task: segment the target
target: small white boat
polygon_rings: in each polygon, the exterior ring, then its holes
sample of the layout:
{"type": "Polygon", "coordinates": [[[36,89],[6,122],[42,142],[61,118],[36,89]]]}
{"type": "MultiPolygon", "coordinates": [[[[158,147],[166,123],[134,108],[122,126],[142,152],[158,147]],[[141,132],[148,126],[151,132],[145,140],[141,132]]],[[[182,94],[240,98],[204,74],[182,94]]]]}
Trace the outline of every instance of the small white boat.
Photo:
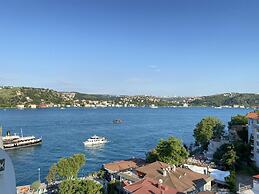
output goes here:
{"type": "Polygon", "coordinates": [[[151,108],[155,109],[159,107],[157,105],[156,107],[153,103],[151,106],[150,104],[150,108],[151,108]]]}
{"type": "Polygon", "coordinates": [[[108,142],[106,138],[104,137],[100,137],[95,135],[93,136],[92,137],[87,139],[87,140],[83,142],[85,146],[94,145],[104,144],[108,142]]]}

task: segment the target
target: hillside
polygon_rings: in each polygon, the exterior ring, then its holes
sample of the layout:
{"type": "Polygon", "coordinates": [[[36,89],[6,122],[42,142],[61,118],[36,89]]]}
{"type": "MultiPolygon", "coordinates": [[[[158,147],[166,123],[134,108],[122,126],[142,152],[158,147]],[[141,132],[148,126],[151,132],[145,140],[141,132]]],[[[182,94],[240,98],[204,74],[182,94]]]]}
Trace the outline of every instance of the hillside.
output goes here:
{"type": "Polygon", "coordinates": [[[190,106],[212,106],[216,107],[221,106],[230,106],[259,107],[259,94],[228,93],[208,96],[196,97],[183,97],[163,98],[152,96],[117,96],[107,95],[87,94],[76,92],[60,92],[50,89],[41,88],[21,87],[0,87],[0,107],[16,107],[19,105],[26,107],[64,107],[62,106],[71,107],[69,106],[78,107],[82,106],[87,107],[130,107],[149,106],[153,105],[160,106],[182,106],[186,104],[190,106]]]}
{"type": "Polygon", "coordinates": [[[216,106],[214,107],[223,106],[232,106],[236,105],[248,107],[258,107],[259,105],[259,94],[239,93],[227,93],[225,94],[221,94],[209,96],[204,96],[198,99],[193,100],[190,104],[190,105],[195,106],[216,106]]]}
{"type": "Polygon", "coordinates": [[[16,106],[21,104],[27,106],[31,104],[39,105],[40,104],[62,104],[66,105],[68,104],[72,104],[77,100],[94,100],[105,99],[106,97],[107,96],[85,94],[69,92],[60,92],[50,89],[41,88],[21,87],[1,87],[0,92],[0,107],[16,107],[16,106]]]}

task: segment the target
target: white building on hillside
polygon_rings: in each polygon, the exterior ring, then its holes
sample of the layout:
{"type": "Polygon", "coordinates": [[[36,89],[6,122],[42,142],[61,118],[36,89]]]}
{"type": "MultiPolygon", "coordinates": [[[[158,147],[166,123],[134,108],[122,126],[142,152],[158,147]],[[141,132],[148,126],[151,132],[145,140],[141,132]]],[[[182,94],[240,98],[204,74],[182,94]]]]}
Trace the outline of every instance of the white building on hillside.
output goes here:
{"type": "Polygon", "coordinates": [[[259,113],[257,112],[251,112],[247,114],[248,122],[248,141],[251,141],[252,151],[251,150],[252,157],[250,158],[254,161],[255,161],[256,166],[259,167],[259,113]]]}

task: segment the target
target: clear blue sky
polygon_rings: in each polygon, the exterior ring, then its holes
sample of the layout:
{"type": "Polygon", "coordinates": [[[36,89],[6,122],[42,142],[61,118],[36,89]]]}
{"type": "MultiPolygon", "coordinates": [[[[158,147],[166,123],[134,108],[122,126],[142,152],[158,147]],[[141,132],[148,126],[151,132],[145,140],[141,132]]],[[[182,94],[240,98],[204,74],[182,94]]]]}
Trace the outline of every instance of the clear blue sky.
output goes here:
{"type": "Polygon", "coordinates": [[[0,0],[0,85],[47,87],[59,90],[78,91],[89,93],[171,95],[204,95],[225,92],[259,92],[259,0],[253,0],[143,0],[29,0],[0,0]]]}

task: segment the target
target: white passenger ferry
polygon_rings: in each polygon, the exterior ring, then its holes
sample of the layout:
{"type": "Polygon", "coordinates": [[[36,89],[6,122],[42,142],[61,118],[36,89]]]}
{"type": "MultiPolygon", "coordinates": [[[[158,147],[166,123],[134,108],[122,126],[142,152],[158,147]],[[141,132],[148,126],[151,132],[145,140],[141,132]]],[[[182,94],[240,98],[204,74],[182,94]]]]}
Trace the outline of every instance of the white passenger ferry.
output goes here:
{"type": "Polygon", "coordinates": [[[2,137],[3,142],[3,146],[5,150],[11,149],[15,149],[18,148],[31,146],[41,144],[42,142],[42,138],[37,138],[34,136],[23,136],[22,131],[21,132],[21,136],[18,135],[14,133],[14,135],[11,135],[10,131],[7,131],[7,135],[2,137]]]}
{"type": "Polygon", "coordinates": [[[92,137],[87,139],[87,140],[83,142],[85,146],[91,145],[95,145],[104,144],[108,142],[106,138],[104,137],[100,137],[95,135],[93,136],[92,137]]]}

